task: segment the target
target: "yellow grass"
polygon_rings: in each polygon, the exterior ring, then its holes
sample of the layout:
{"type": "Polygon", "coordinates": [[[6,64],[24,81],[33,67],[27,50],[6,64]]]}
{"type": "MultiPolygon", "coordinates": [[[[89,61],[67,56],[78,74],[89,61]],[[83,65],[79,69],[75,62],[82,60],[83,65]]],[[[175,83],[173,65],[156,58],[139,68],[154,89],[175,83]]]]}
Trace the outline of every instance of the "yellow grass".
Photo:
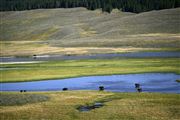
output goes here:
{"type": "Polygon", "coordinates": [[[115,53],[132,52],[151,51],[179,51],[180,49],[176,48],[142,48],[128,47],[122,48],[124,47],[116,47],[118,48],[112,47],[57,47],[49,45],[49,43],[48,42],[40,43],[33,41],[0,41],[0,56],[31,56],[35,54],[37,55],[50,54],[55,54],[68,55],[66,54],[73,55],[78,55],[89,54],[108,53],[115,53]]]}
{"type": "MultiPolygon", "coordinates": [[[[180,116],[180,94],[171,94],[149,93],[114,93],[108,92],[86,91],[69,91],[65,92],[59,92],[33,93],[36,94],[42,94],[50,97],[49,101],[37,103],[29,104],[18,106],[0,106],[0,120],[18,120],[22,119],[31,120],[41,120],[39,119],[48,120],[133,120],[178,120],[180,116]],[[111,101],[105,102],[103,107],[87,112],[79,112],[76,108],[81,105],[90,104],[96,101],[107,99],[111,101]]],[[[19,94],[18,92],[14,94],[19,94]]],[[[25,93],[28,94],[30,93],[25,93]]]]}

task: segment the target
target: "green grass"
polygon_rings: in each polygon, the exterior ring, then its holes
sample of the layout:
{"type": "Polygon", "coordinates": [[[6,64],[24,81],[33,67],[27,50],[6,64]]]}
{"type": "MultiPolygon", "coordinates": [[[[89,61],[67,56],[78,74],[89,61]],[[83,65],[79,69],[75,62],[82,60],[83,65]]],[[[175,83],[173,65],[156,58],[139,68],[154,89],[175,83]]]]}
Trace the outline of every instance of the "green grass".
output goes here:
{"type": "Polygon", "coordinates": [[[76,77],[82,76],[103,75],[122,74],[139,73],[160,72],[170,72],[178,74],[180,74],[180,67],[179,58],[148,58],[146,59],[105,59],[83,60],[75,60],[53,61],[39,63],[21,64],[1,64],[1,68],[6,68],[6,70],[2,70],[0,76],[1,74],[0,81],[3,82],[10,82],[31,81],[41,80],[54,79],[58,79],[76,77]]]}
{"type": "MultiPolygon", "coordinates": [[[[178,120],[180,117],[180,94],[172,94],[150,93],[113,93],[109,92],[87,91],[67,91],[65,92],[47,92],[35,93],[50,97],[49,101],[27,104],[23,105],[11,106],[0,106],[0,120],[39,120],[41,119],[46,120],[178,120]],[[90,104],[96,101],[102,101],[109,98],[110,101],[104,103],[106,106],[87,112],[81,112],[76,109],[78,106],[90,104]]],[[[19,93],[2,93],[7,95],[16,94],[21,94],[19,93]]],[[[34,93],[24,93],[27,94],[36,94],[34,93]]]]}

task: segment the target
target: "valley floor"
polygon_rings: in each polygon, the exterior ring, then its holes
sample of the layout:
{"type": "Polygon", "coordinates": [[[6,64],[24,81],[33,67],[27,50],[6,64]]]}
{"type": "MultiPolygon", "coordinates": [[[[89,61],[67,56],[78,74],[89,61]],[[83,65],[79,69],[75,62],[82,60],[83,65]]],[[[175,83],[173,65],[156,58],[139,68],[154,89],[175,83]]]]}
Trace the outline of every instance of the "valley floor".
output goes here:
{"type": "Polygon", "coordinates": [[[141,73],[160,72],[167,72],[180,74],[180,58],[124,58],[118,59],[113,58],[115,59],[99,59],[77,60],[68,60],[52,61],[36,63],[23,63],[13,64],[1,64],[1,68],[0,81],[3,82],[15,82],[30,81],[54,79],[60,79],[67,78],[84,76],[101,75],[123,74],[141,73]]]}
{"type": "Polygon", "coordinates": [[[180,74],[180,67],[179,58],[123,58],[119,59],[114,58],[116,59],[106,59],[74,60],[70,60],[52,61],[36,63],[10,64],[1,64],[1,68],[0,81],[3,82],[17,82],[28,81],[45,80],[60,79],[67,78],[84,76],[103,75],[124,74],[140,73],[161,72],[167,72],[180,74]]]}
{"type": "Polygon", "coordinates": [[[178,120],[180,116],[180,94],[172,94],[150,93],[113,93],[109,92],[87,91],[67,91],[65,92],[48,92],[32,93],[34,92],[26,93],[19,93],[15,92],[11,93],[10,92],[0,93],[2,97],[0,98],[2,102],[3,99],[10,98],[14,95],[14,101],[17,101],[11,106],[7,105],[12,103],[11,99],[6,100],[6,103],[2,104],[0,101],[0,119],[3,120],[133,120],[178,120]],[[81,105],[85,105],[94,103],[96,101],[107,101],[103,107],[99,108],[86,112],[81,112],[76,109],[81,105]],[[47,96],[49,99],[43,102],[31,103],[31,100],[27,100],[29,101],[24,103],[20,102],[27,98],[23,97],[28,95],[41,96],[47,96]],[[24,104],[17,104],[22,103],[24,104]]]}

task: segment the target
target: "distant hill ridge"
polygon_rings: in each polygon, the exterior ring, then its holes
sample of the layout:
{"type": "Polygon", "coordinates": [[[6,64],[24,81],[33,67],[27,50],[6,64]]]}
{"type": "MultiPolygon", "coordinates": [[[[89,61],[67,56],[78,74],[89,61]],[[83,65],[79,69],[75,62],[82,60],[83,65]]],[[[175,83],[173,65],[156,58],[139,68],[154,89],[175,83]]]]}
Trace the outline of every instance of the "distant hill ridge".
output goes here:
{"type": "Polygon", "coordinates": [[[104,12],[100,9],[93,11],[89,10],[79,7],[81,8],[71,8],[65,9],[61,8],[55,9],[43,9],[20,11],[12,11],[0,12],[0,16],[1,20],[0,25],[0,43],[1,49],[0,54],[1,56],[22,55],[45,54],[67,54],[71,53],[75,54],[94,53],[99,52],[101,53],[113,51],[118,52],[120,48],[128,50],[135,48],[150,49],[171,49],[175,50],[179,49],[180,43],[180,18],[179,14],[180,12],[180,8],[169,9],[161,10],[156,10],[148,12],[139,13],[139,14],[128,12],[122,12],[114,8],[110,14],[104,12]]]}
{"type": "Polygon", "coordinates": [[[175,8],[180,7],[180,0],[1,0],[0,9],[0,11],[16,11],[27,10],[45,8],[67,8],[84,7],[91,10],[95,10],[101,8],[102,8],[102,11],[105,11],[110,13],[114,8],[127,12],[132,12],[137,13],[154,10],[158,10],[171,8],[175,8]]]}
{"type": "Polygon", "coordinates": [[[92,11],[87,10],[84,8],[60,9],[45,9],[25,11],[20,11],[0,12],[1,21],[0,26],[3,29],[0,29],[0,40],[3,41],[44,41],[48,41],[51,43],[55,43],[55,45],[66,46],[108,46],[135,45],[134,42],[139,43],[140,40],[143,43],[144,40],[151,43],[151,39],[153,40],[162,41],[171,40],[171,42],[180,38],[175,36],[180,34],[180,27],[177,27],[180,25],[179,18],[180,8],[155,11],[148,12],[137,14],[133,13],[121,12],[117,10],[113,10],[111,14],[104,13],[100,10],[92,11]],[[176,33],[177,35],[172,35],[176,33]]]}

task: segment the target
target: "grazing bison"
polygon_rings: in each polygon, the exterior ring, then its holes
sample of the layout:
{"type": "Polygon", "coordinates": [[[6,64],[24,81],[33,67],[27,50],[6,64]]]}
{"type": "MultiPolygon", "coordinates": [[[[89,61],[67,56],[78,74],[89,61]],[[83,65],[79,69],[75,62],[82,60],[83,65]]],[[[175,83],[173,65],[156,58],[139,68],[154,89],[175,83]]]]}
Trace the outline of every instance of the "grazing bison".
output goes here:
{"type": "Polygon", "coordinates": [[[99,86],[99,91],[104,91],[104,86],[99,86]]]}
{"type": "Polygon", "coordinates": [[[140,88],[140,84],[136,83],[135,82],[135,86],[136,90],[138,88],[140,88]]]}
{"type": "Polygon", "coordinates": [[[64,88],[61,90],[66,91],[68,90],[68,88],[64,88]]]}

